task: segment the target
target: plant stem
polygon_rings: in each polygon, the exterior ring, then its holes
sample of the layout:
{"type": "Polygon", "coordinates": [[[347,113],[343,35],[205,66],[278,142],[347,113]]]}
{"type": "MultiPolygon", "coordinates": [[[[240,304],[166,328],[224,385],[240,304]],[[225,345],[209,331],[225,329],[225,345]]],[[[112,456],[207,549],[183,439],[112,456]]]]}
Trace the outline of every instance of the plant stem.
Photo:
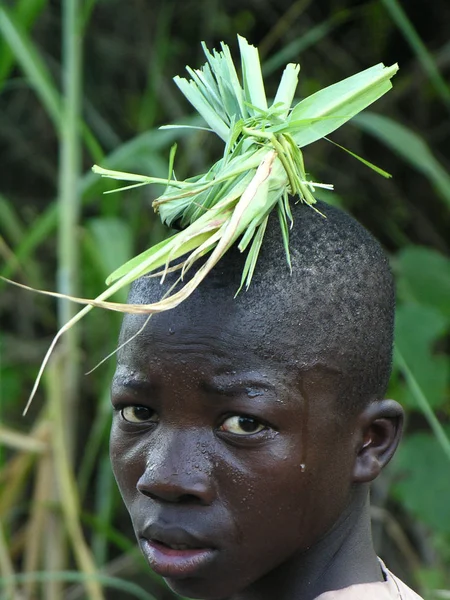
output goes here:
{"type": "Polygon", "coordinates": [[[85,585],[87,596],[90,600],[104,600],[101,585],[97,579],[96,567],[90,550],[85,540],[80,521],[80,513],[79,498],[64,432],[65,409],[61,402],[65,383],[63,367],[66,360],[66,355],[57,353],[48,369],[47,380],[48,396],[53,427],[52,432],[52,438],[54,467],[62,514],[64,519],[64,525],[68,535],[79,571],[85,576],[85,585]]]}
{"type": "Polygon", "coordinates": [[[398,347],[395,347],[394,351],[396,359],[415,398],[437,440],[446,456],[450,461],[450,441],[444,429],[440,423],[415,377],[409,368],[398,347]]]}
{"type": "MultiPolygon", "coordinates": [[[[59,134],[58,229],[58,257],[57,288],[62,294],[76,295],[78,290],[79,257],[77,231],[80,209],[80,193],[79,189],[81,148],[79,130],[81,107],[81,38],[79,28],[80,0],[63,0],[62,5],[62,101],[59,134]]],[[[62,429],[58,434],[63,447],[55,449],[55,458],[65,457],[71,468],[75,452],[79,395],[78,330],[73,327],[61,342],[60,380],[61,384],[58,395],[52,401],[61,404],[56,411],[62,417],[53,426],[62,429]]],[[[53,522],[48,524],[53,528],[51,539],[46,545],[46,558],[45,569],[53,571],[58,571],[64,568],[67,553],[66,528],[71,538],[70,523],[62,523],[68,516],[63,511],[63,516],[54,515],[53,522]]],[[[74,308],[67,300],[58,300],[58,321],[59,327],[70,320],[74,313],[74,308]]],[[[59,501],[63,510],[68,499],[57,484],[61,476],[56,465],[52,483],[52,493],[55,501],[59,501]]],[[[55,600],[63,597],[63,584],[60,580],[45,583],[46,594],[55,600]]]]}
{"type": "Polygon", "coordinates": [[[14,570],[12,560],[9,554],[6,539],[1,522],[0,523],[0,576],[3,577],[10,578],[9,582],[5,584],[5,593],[7,598],[12,600],[17,597],[17,592],[14,580],[12,577],[14,574],[14,570]]]}
{"type": "MultiPolygon", "coordinates": [[[[63,78],[63,115],[60,134],[59,198],[58,257],[58,292],[69,295],[77,295],[78,288],[79,258],[77,231],[80,211],[80,196],[79,189],[81,148],[79,132],[81,96],[81,37],[79,29],[80,0],[65,0],[62,4],[63,15],[62,66],[63,78]]],[[[76,431],[79,369],[78,362],[78,334],[75,328],[69,331],[63,341],[63,368],[65,387],[61,400],[65,403],[64,413],[66,418],[65,437],[68,446],[69,456],[73,456],[76,431]]],[[[76,313],[73,305],[64,299],[58,302],[58,315],[59,327],[66,323],[76,313]]]]}

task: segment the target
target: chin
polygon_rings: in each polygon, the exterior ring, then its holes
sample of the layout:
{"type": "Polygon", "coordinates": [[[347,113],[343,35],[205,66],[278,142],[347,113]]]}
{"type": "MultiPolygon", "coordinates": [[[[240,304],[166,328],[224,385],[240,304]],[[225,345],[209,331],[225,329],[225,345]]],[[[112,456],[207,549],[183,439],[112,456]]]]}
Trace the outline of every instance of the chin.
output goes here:
{"type": "Polygon", "coordinates": [[[186,598],[204,600],[223,600],[233,594],[233,591],[228,588],[222,587],[219,591],[217,583],[212,584],[204,580],[192,578],[180,579],[174,579],[164,578],[165,582],[172,591],[181,596],[186,598]]]}

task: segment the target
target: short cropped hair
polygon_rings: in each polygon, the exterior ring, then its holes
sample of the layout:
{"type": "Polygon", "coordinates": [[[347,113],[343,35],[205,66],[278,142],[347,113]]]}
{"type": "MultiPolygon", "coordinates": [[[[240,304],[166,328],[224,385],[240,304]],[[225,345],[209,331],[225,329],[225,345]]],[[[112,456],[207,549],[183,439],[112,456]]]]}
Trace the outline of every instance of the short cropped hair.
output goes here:
{"type": "MultiPolygon", "coordinates": [[[[358,410],[368,402],[382,398],[386,390],[391,372],[395,302],[395,289],[388,261],[380,245],[364,227],[342,210],[320,202],[315,205],[324,217],[309,206],[291,201],[294,222],[290,235],[291,273],[287,264],[277,214],[271,215],[250,289],[233,298],[239,286],[245,256],[234,246],[206,278],[190,298],[172,311],[189,310],[195,305],[197,310],[218,310],[218,319],[226,318],[226,311],[242,311],[251,316],[252,327],[259,327],[268,347],[280,352],[281,360],[299,365],[332,363],[342,373],[339,395],[341,412],[358,410]]],[[[173,274],[163,287],[156,278],[143,277],[132,285],[129,298],[130,303],[147,303],[157,301],[174,281],[173,274]]]]}

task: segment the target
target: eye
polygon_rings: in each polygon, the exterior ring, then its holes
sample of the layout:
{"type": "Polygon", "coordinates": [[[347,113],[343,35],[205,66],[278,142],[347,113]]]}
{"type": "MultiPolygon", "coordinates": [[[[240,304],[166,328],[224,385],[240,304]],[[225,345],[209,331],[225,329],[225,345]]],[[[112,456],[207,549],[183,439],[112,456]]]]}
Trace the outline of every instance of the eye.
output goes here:
{"type": "Polygon", "coordinates": [[[228,418],[223,422],[219,429],[219,430],[236,435],[245,436],[256,434],[266,429],[267,427],[254,418],[248,416],[236,415],[228,418]]]}
{"type": "Polygon", "coordinates": [[[157,422],[157,416],[154,410],[144,406],[138,405],[131,405],[123,407],[120,411],[122,418],[126,421],[130,423],[138,423],[157,422]]]}

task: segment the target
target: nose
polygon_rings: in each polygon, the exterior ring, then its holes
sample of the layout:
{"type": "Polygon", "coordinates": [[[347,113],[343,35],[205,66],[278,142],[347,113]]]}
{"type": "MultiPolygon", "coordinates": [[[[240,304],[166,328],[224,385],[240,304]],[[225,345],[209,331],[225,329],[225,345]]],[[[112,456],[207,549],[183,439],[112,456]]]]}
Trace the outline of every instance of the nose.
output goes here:
{"type": "Polygon", "coordinates": [[[215,488],[212,464],[210,454],[206,449],[206,442],[202,443],[193,431],[186,430],[174,432],[170,435],[162,432],[153,440],[147,451],[145,470],[137,482],[137,491],[159,502],[178,503],[208,505],[212,503],[215,497],[215,488]]]}

